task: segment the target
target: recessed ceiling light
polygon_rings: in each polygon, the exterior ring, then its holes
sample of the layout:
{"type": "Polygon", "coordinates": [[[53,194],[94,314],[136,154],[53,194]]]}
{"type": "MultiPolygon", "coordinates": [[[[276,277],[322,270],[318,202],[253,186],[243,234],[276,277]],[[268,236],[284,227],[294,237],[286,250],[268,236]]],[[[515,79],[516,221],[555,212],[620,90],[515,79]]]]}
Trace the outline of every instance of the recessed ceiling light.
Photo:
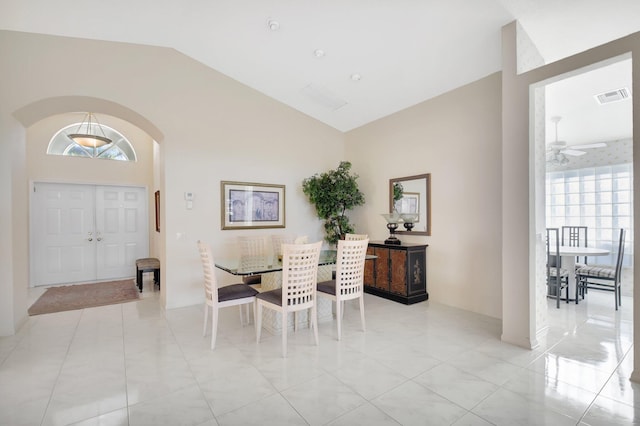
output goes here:
{"type": "Polygon", "coordinates": [[[325,56],[325,52],[321,49],[318,49],[314,50],[314,55],[319,58],[323,57],[325,56]]]}
{"type": "Polygon", "coordinates": [[[273,20],[269,19],[267,24],[268,24],[269,29],[272,31],[278,31],[280,27],[280,25],[278,21],[273,20]]]}
{"type": "Polygon", "coordinates": [[[352,74],[351,73],[350,79],[354,81],[358,81],[361,80],[362,76],[360,74],[356,73],[352,74]]]}

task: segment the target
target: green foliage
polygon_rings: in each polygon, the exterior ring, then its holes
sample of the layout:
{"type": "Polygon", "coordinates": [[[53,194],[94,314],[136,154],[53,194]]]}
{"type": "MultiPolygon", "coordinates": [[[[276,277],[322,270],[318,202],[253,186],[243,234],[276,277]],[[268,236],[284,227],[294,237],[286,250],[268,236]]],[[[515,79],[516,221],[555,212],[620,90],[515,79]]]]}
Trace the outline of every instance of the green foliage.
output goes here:
{"type": "Polygon", "coordinates": [[[402,184],[399,182],[395,182],[393,186],[393,198],[394,204],[398,201],[403,198],[403,193],[404,189],[402,184]]]}
{"type": "Polygon", "coordinates": [[[364,196],[358,188],[357,180],[358,176],[350,173],[351,163],[343,160],[337,169],[314,175],[303,180],[302,188],[304,193],[315,207],[318,217],[324,220],[325,240],[335,245],[342,235],[354,232],[354,228],[346,215],[346,211],[364,204],[364,196]]]}

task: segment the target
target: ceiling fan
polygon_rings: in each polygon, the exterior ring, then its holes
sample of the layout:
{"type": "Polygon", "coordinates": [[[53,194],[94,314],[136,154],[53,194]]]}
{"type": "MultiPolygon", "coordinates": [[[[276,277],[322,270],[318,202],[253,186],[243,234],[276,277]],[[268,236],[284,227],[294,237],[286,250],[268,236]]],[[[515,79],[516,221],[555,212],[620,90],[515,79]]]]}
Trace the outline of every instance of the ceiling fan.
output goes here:
{"type": "Polygon", "coordinates": [[[565,165],[569,163],[569,159],[568,156],[581,156],[587,153],[583,149],[589,149],[607,147],[606,143],[595,143],[579,145],[574,145],[568,146],[566,141],[558,141],[558,123],[561,119],[561,116],[552,116],[551,120],[555,125],[555,140],[547,145],[547,162],[556,165],[565,165]]]}

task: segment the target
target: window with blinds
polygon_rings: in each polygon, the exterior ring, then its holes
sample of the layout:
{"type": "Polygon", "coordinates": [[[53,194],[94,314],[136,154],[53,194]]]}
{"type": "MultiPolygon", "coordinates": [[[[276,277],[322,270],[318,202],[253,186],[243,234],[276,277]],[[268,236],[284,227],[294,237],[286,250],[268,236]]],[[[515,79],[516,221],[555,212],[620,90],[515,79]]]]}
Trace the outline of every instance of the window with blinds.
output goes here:
{"type": "Polygon", "coordinates": [[[625,245],[624,267],[632,267],[633,260],[633,169],[630,163],[570,170],[549,172],[546,177],[546,219],[547,227],[559,227],[566,225],[577,225],[588,226],[588,246],[610,249],[611,253],[608,257],[601,256],[587,259],[590,264],[614,264],[617,254],[619,229],[624,227],[627,231],[625,245]]]}

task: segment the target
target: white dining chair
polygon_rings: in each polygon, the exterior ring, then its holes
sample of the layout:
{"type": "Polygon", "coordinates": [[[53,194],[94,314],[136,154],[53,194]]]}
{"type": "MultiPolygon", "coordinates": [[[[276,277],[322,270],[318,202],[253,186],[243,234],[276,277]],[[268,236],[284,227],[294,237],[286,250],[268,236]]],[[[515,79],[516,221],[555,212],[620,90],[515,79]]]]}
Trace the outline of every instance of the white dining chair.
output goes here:
{"type": "Polygon", "coordinates": [[[344,302],[349,300],[358,299],[361,319],[362,330],[365,331],[364,300],[363,289],[365,262],[369,240],[368,238],[361,240],[339,240],[337,248],[336,269],[336,274],[335,279],[318,283],[317,287],[318,297],[322,297],[327,298],[335,302],[338,340],[341,340],[342,328],[342,321],[344,313],[344,302]]]}
{"type": "Polygon", "coordinates": [[[275,234],[271,236],[273,256],[274,262],[276,259],[281,262],[283,252],[282,251],[282,244],[293,244],[296,238],[295,235],[281,234],[275,234]]]}
{"type": "MultiPolygon", "coordinates": [[[[211,349],[215,348],[217,335],[218,317],[218,310],[230,306],[239,306],[241,326],[244,322],[242,309],[243,305],[252,305],[255,318],[255,303],[257,291],[248,285],[241,283],[218,287],[214,269],[215,265],[213,258],[211,246],[199,240],[197,243],[204,274],[204,281],[205,299],[204,314],[203,337],[206,336],[208,321],[208,313],[210,308],[212,312],[211,322],[212,326],[211,349]]],[[[247,323],[249,322],[249,318],[247,318],[247,323]]]]}
{"type": "Polygon", "coordinates": [[[346,234],[345,235],[345,240],[348,241],[360,240],[364,240],[369,238],[367,234],[352,234],[348,233],[346,234]]]}
{"type": "MultiPolygon", "coordinates": [[[[239,268],[243,270],[249,270],[253,271],[258,270],[265,269],[268,265],[269,256],[267,246],[267,239],[263,236],[239,236],[237,238],[240,254],[240,259],[239,268]]],[[[243,283],[256,286],[259,289],[263,277],[259,274],[243,275],[243,283]]]]}
{"type": "Polygon", "coordinates": [[[288,314],[308,309],[310,317],[310,325],[313,329],[316,345],[318,345],[316,290],[319,257],[322,241],[306,244],[283,244],[282,287],[260,293],[256,296],[257,310],[256,316],[257,320],[256,341],[260,342],[262,323],[262,311],[264,307],[281,313],[282,337],[282,356],[286,357],[287,352],[288,314]]]}

